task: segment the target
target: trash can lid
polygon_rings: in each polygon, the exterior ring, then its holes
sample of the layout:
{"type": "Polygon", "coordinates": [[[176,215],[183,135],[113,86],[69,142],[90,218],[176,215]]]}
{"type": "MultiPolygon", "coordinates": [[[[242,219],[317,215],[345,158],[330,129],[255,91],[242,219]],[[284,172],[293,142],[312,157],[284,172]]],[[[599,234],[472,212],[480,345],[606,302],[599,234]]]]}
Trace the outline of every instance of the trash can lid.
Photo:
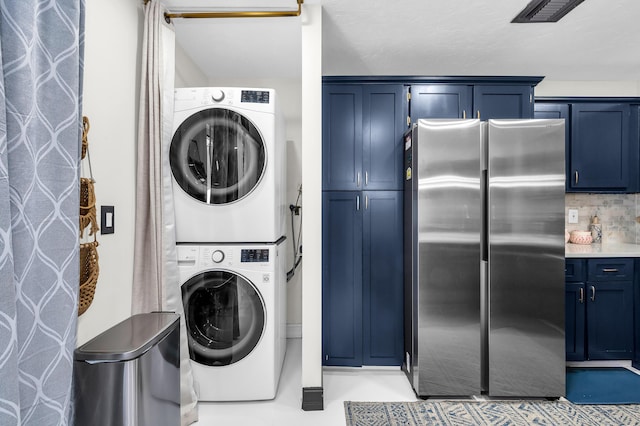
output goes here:
{"type": "Polygon", "coordinates": [[[134,315],[107,330],[81,346],[74,351],[74,361],[99,362],[106,362],[127,361],[140,357],[177,327],[179,323],[179,315],[171,312],[154,312],[134,315]]]}

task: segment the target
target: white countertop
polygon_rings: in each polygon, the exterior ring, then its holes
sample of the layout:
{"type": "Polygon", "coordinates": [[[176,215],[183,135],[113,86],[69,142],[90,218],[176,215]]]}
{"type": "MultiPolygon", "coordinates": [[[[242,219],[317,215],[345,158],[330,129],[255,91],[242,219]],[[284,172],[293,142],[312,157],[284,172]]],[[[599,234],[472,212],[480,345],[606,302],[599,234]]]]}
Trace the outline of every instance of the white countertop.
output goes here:
{"type": "Polygon", "coordinates": [[[613,257],[640,257],[640,244],[620,243],[610,243],[583,245],[568,243],[565,246],[565,258],[590,258],[613,257]]]}

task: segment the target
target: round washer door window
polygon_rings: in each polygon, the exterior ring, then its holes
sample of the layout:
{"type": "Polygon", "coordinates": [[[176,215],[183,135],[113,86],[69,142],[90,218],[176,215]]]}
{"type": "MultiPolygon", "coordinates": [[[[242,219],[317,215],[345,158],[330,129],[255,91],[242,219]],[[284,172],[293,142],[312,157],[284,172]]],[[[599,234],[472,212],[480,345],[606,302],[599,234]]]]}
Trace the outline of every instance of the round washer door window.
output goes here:
{"type": "Polygon", "coordinates": [[[187,118],[176,131],[172,139],[169,156],[172,173],[178,185],[189,195],[199,201],[209,204],[227,204],[241,199],[251,192],[259,183],[265,170],[266,154],[265,144],[256,127],[245,117],[233,111],[222,108],[211,108],[196,113],[187,118]]]}
{"type": "Polygon", "coordinates": [[[182,285],[182,294],[191,359],[201,364],[212,366],[222,366],[232,364],[242,359],[252,352],[260,340],[266,323],[266,316],[264,303],[256,288],[242,276],[226,271],[207,271],[194,276],[182,285]]]}

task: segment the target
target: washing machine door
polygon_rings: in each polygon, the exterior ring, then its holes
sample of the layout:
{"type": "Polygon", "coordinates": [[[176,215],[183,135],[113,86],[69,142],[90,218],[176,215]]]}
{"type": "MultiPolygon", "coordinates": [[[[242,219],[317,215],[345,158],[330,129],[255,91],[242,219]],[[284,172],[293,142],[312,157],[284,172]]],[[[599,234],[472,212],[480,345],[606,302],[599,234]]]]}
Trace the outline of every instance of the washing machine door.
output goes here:
{"type": "Polygon", "coordinates": [[[266,312],[263,300],[254,285],[245,278],[232,272],[213,270],[198,274],[182,285],[182,293],[190,355],[191,359],[199,363],[211,366],[222,366],[232,364],[242,359],[252,352],[260,340],[266,324],[266,312]]]}
{"type": "Polygon", "coordinates": [[[201,202],[217,205],[232,203],[248,195],[259,183],[265,171],[266,147],[262,137],[254,124],[244,116],[234,111],[224,108],[211,108],[196,113],[187,118],[177,129],[172,139],[169,156],[171,169],[176,182],[188,195],[201,202]]]}

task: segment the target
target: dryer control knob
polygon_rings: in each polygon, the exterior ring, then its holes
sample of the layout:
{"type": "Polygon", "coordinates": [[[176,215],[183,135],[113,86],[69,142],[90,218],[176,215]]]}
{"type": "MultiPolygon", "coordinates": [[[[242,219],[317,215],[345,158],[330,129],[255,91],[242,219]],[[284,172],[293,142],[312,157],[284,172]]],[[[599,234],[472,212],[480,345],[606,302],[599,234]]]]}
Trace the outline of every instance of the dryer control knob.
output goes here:
{"type": "Polygon", "coordinates": [[[218,89],[211,91],[211,97],[214,102],[220,102],[225,98],[225,94],[222,90],[218,89]]]}
{"type": "Polygon", "coordinates": [[[223,251],[219,250],[216,250],[212,253],[211,258],[214,263],[221,263],[224,259],[225,256],[223,251]]]}

